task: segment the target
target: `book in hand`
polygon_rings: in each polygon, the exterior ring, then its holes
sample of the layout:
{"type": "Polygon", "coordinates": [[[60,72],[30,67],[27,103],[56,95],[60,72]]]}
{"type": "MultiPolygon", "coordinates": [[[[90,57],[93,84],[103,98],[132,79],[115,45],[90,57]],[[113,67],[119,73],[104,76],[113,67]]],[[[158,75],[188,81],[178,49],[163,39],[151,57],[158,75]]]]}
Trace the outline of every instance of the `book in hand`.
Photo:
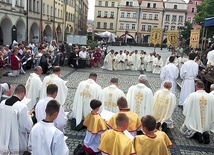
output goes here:
{"type": "Polygon", "coordinates": [[[135,139],[134,138],[129,131],[125,130],[123,133],[131,140],[135,139]]]}
{"type": "Polygon", "coordinates": [[[107,121],[116,113],[110,112],[112,111],[103,110],[100,114],[102,118],[106,121],[107,121]]]}

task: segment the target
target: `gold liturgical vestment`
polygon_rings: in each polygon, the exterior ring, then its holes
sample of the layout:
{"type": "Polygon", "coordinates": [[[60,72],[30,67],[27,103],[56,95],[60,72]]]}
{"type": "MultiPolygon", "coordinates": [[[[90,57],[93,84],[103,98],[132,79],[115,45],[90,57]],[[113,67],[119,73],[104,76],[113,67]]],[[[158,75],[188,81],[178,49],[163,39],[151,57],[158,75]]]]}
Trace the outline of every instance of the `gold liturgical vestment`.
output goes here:
{"type": "MultiPolygon", "coordinates": [[[[120,112],[125,113],[126,113],[129,118],[129,124],[127,130],[127,131],[132,132],[138,131],[138,130],[141,126],[141,122],[139,117],[136,113],[132,112],[128,109],[126,110],[120,110],[120,112]]],[[[107,123],[107,125],[111,127],[112,129],[116,129],[117,128],[116,123],[116,118],[117,114],[116,114],[112,116],[107,123]]]]}
{"type": "Polygon", "coordinates": [[[89,113],[85,119],[83,123],[84,126],[86,126],[88,131],[93,134],[97,134],[98,132],[107,130],[106,124],[104,120],[103,120],[99,114],[95,114],[89,113]]]}
{"type": "Polygon", "coordinates": [[[167,147],[172,146],[172,142],[171,141],[165,132],[160,131],[156,129],[154,134],[158,136],[156,137],[159,137],[163,139],[167,147]]]}
{"type": "Polygon", "coordinates": [[[135,152],[132,141],[122,132],[111,129],[107,131],[101,135],[100,144],[98,148],[100,151],[106,154],[111,155],[131,155],[135,154],[135,152]]]}
{"type": "Polygon", "coordinates": [[[139,135],[141,136],[136,136],[134,139],[134,147],[137,155],[169,155],[169,153],[165,143],[163,139],[157,136],[153,137],[149,137],[148,135],[139,135]]]}

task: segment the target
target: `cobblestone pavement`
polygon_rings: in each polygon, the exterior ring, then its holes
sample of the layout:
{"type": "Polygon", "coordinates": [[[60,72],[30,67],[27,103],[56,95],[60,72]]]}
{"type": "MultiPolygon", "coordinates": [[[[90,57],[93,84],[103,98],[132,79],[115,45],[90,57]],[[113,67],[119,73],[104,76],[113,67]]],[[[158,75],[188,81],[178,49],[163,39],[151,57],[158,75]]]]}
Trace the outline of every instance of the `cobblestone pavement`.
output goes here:
{"type": "MultiPolygon", "coordinates": [[[[69,90],[67,99],[65,105],[65,111],[71,112],[74,95],[77,87],[79,83],[83,80],[87,79],[90,72],[95,72],[98,74],[98,78],[97,82],[103,88],[109,85],[109,82],[112,77],[118,77],[120,81],[119,88],[123,90],[126,94],[128,89],[131,85],[135,84],[139,81],[137,79],[140,74],[140,71],[108,71],[96,68],[91,68],[74,70],[73,68],[66,67],[62,67],[62,73],[61,77],[69,82],[67,84],[69,90]]],[[[211,134],[211,143],[207,145],[199,144],[195,141],[191,139],[186,138],[181,135],[179,129],[184,121],[184,117],[180,108],[176,107],[176,108],[173,114],[174,128],[170,130],[169,134],[168,134],[174,145],[170,149],[171,155],[213,155],[214,149],[214,134],[211,134]]],[[[70,150],[70,155],[72,155],[75,147],[80,143],[82,143],[85,135],[85,130],[78,131],[74,131],[70,130],[70,122],[68,122],[65,131],[65,135],[69,137],[66,141],[70,150]]],[[[0,82],[7,82],[12,83],[14,89],[17,84],[25,84],[28,77],[32,70],[28,70],[26,75],[23,74],[16,78],[12,77],[6,77],[0,78],[0,82]]],[[[150,74],[152,73],[144,72],[147,76],[148,80],[148,85],[154,92],[159,89],[161,82],[158,75],[150,74]]],[[[164,61],[169,54],[165,49],[165,52],[160,51],[164,56],[164,61]]],[[[179,90],[176,89],[177,100],[179,95],[179,90]]],[[[42,75],[41,78],[43,79],[45,75],[42,75]]],[[[4,72],[8,70],[9,69],[5,69],[4,72]]],[[[151,49],[146,50],[152,50],[151,49]]]]}

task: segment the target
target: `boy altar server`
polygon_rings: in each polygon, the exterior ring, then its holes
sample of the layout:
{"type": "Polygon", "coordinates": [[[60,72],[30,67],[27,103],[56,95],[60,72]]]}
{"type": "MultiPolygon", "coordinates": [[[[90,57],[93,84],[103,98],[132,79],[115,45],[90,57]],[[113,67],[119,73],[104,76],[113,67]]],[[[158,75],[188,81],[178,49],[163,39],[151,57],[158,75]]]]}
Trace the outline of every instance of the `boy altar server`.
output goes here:
{"type": "Polygon", "coordinates": [[[141,119],[142,125],[142,129],[144,133],[144,135],[136,136],[134,139],[134,147],[137,155],[169,155],[169,153],[163,138],[160,137],[155,134],[156,121],[154,117],[150,115],[146,115],[141,119]]]}
{"type": "Polygon", "coordinates": [[[46,111],[46,118],[41,121],[35,124],[35,125],[32,129],[31,134],[30,132],[29,142],[28,146],[33,155],[68,155],[69,153],[68,147],[67,146],[65,142],[63,133],[55,127],[53,121],[57,118],[60,108],[60,104],[55,100],[50,100],[47,104],[45,111],[46,111]]]}
{"type": "Polygon", "coordinates": [[[129,122],[129,117],[124,113],[118,113],[116,117],[116,125],[117,125],[116,129],[111,129],[102,134],[100,140],[100,144],[98,148],[102,153],[102,155],[131,155],[135,154],[135,150],[134,150],[132,142],[124,133],[124,131],[128,128],[129,122]]]}
{"type": "MultiPolygon", "coordinates": [[[[140,129],[141,125],[140,119],[138,115],[135,113],[129,110],[126,98],[122,97],[120,97],[117,102],[117,105],[120,111],[120,113],[126,113],[129,118],[129,122],[127,130],[128,131],[133,135],[131,136],[135,136],[137,131],[140,129]]],[[[115,129],[117,128],[116,120],[117,114],[116,114],[112,116],[107,123],[107,124],[110,128],[115,129]]]]}
{"type": "Polygon", "coordinates": [[[98,152],[99,152],[98,147],[100,143],[100,138],[101,134],[107,130],[106,124],[104,120],[101,117],[98,112],[102,103],[101,101],[95,99],[90,102],[90,106],[92,109],[91,113],[88,114],[83,123],[83,125],[87,127],[86,134],[84,141],[84,143],[83,147],[85,151],[91,154],[98,152]]]}

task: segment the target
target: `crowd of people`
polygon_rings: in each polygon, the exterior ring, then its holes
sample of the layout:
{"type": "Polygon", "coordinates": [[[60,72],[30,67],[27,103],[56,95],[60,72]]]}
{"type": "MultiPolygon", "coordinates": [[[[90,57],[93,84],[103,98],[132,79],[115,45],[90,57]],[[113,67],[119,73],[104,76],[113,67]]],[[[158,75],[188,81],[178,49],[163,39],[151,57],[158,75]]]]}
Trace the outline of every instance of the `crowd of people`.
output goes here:
{"type": "MultiPolygon", "coordinates": [[[[81,129],[82,125],[87,127],[85,139],[82,146],[75,150],[75,154],[82,152],[90,154],[109,154],[113,155],[134,154],[149,154],[166,155],[170,153],[167,147],[173,145],[167,135],[168,131],[173,127],[173,122],[172,115],[177,104],[175,93],[175,81],[179,74],[183,81],[178,105],[182,107],[185,118],[184,122],[180,129],[182,134],[188,138],[195,138],[199,143],[210,144],[210,131],[214,132],[214,128],[213,124],[214,120],[214,84],[210,88],[210,94],[204,91],[204,86],[203,82],[199,81],[195,83],[195,79],[198,73],[199,65],[197,62],[197,54],[193,51],[188,55],[188,59],[184,57],[183,51],[179,48],[179,54],[173,51],[171,56],[167,60],[164,67],[160,54],[152,53],[148,55],[142,50],[140,53],[136,50],[132,52],[125,51],[115,52],[112,50],[104,57],[103,50],[98,47],[93,50],[84,46],[79,49],[79,47],[64,43],[59,47],[55,41],[51,41],[50,47],[47,43],[36,45],[32,42],[26,47],[15,42],[11,45],[12,52],[8,52],[11,46],[6,46],[0,54],[2,61],[1,66],[7,65],[11,66],[11,71],[7,76],[18,76],[20,72],[25,73],[25,69],[34,67],[34,72],[31,73],[25,85],[18,84],[13,93],[11,84],[7,83],[0,84],[0,94],[1,98],[0,111],[1,124],[0,135],[0,153],[5,154],[16,154],[31,153],[35,155],[46,154],[60,154],[65,155],[69,154],[69,150],[64,140],[64,128],[68,119],[64,110],[64,104],[68,95],[67,82],[60,78],[61,70],[60,65],[67,65],[74,68],[97,67],[101,67],[108,70],[123,70],[127,69],[136,70],[144,70],[160,75],[162,83],[158,91],[154,92],[146,85],[147,77],[143,74],[138,77],[138,83],[130,87],[126,95],[122,90],[118,88],[119,78],[112,78],[108,87],[102,89],[100,85],[96,83],[97,77],[97,73],[91,73],[88,79],[79,83],[74,98],[70,119],[75,122],[76,130],[81,129]],[[40,75],[48,72],[51,67],[51,74],[46,76],[42,82],[40,75]],[[25,58],[25,63],[20,63],[25,58]],[[110,143],[115,145],[107,145],[110,143]]],[[[209,53],[208,64],[212,64],[212,57],[209,53]]]]}

